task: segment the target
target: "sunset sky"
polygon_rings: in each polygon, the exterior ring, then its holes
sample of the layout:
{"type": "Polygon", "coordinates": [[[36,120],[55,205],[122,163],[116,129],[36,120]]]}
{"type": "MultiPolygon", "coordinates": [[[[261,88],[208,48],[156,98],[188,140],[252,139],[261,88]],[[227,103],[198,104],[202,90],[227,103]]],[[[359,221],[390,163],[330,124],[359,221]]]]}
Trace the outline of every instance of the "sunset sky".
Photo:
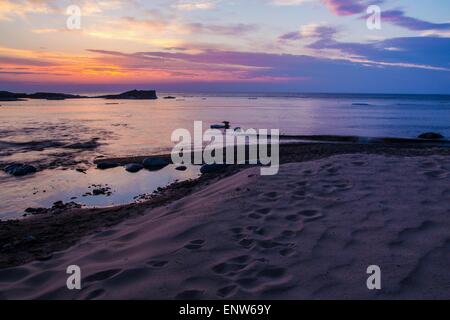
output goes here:
{"type": "Polygon", "coordinates": [[[147,0],[54,1],[50,0],[0,0],[0,90],[25,91],[106,92],[133,88],[182,91],[278,91],[303,92],[431,93],[450,93],[450,0],[414,1],[410,0],[147,0]],[[381,30],[369,30],[366,26],[366,8],[373,3],[382,8],[381,30]],[[81,29],[67,29],[67,7],[77,4],[81,9],[81,29]]]}

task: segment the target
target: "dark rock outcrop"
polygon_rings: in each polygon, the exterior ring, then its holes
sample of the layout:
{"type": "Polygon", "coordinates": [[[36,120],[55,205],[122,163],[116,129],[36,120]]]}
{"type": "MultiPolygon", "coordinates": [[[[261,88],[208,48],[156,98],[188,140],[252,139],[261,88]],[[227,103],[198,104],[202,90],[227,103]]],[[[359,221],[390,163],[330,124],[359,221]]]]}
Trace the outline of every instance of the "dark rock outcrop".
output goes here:
{"type": "Polygon", "coordinates": [[[23,176],[35,173],[37,170],[34,166],[23,164],[13,164],[8,166],[3,170],[7,173],[14,176],[23,176]]]}
{"type": "Polygon", "coordinates": [[[20,101],[24,99],[33,99],[56,100],[74,99],[83,98],[87,98],[84,96],[76,95],[60,93],[56,93],[40,92],[31,94],[21,93],[14,93],[6,91],[0,91],[0,101],[20,101]]]}
{"type": "Polygon", "coordinates": [[[227,130],[230,129],[230,122],[228,121],[223,121],[222,124],[214,124],[209,127],[212,129],[223,129],[227,130]]]}
{"type": "Polygon", "coordinates": [[[144,159],[142,163],[145,168],[149,170],[158,170],[163,168],[170,164],[170,162],[168,159],[161,157],[150,157],[152,158],[148,158],[144,159]]]}
{"type": "Polygon", "coordinates": [[[422,139],[431,140],[440,140],[444,139],[444,136],[438,133],[432,132],[426,132],[428,133],[424,133],[418,136],[418,138],[422,139]]]}
{"type": "Polygon", "coordinates": [[[157,99],[156,91],[154,90],[133,90],[131,91],[130,91],[115,95],[110,95],[100,96],[96,98],[113,99],[136,100],[153,100],[157,99]]]}
{"type": "MultiPolygon", "coordinates": [[[[31,94],[21,93],[15,93],[7,91],[0,91],[0,101],[20,101],[26,99],[34,99],[55,100],[76,99],[80,99],[89,98],[91,97],[78,95],[61,93],[39,92],[31,94]]],[[[155,90],[133,90],[122,93],[110,95],[98,96],[92,98],[114,99],[135,100],[151,100],[158,99],[157,95],[155,90]]],[[[176,97],[165,97],[171,99],[176,97]]]]}
{"type": "Polygon", "coordinates": [[[26,98],[33,99],[55,100],[75,99],[82,98],[87,98],[84,96],[76,95],[60,93],[59,93],[39,92],[38,93],[30,94],[26,96],[26,98]]]}
{"type": "Polygon", "coordinates": [[[104,170],[113,168],[118,167],[118,163],[113,162],[109,161],[103,161],[98,163],[97,164],[97,169],[104,170]]]}
{"type": "Polygon", "coordinates": [[[136,173],[145,168],[144,167],[144,166],[140,164],[134,163],[130,164],[127,164],[125,167],[126,171],[130,172],[131,173],[136,173]]]}
{"type": "Polygon", "coordinates": [[[14,93],[6,91],[0,91],[0,101],[20,101],[26,98],[26,94],[22,93],[14,93]]]}
{"type": "Polygon", "coordinates": [[[44,208],[27,208],[25,211],[25,213],[28,213],[33,215],[37,215],[44,214],[48,212],[48,209],[44,208]]]}

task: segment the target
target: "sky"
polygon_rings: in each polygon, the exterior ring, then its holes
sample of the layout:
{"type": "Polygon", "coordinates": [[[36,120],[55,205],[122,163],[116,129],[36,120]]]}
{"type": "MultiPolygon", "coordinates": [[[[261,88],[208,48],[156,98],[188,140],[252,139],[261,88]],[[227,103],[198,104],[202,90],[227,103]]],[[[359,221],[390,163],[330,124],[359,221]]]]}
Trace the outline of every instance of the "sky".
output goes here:
{"type": "Polygon", "coordinates": [[[0,89],[18,92],[50,91],[57,92],[117,92],[135,88],[168,91],[313,92],[450,94],[450,0],[200,0],[69,0],[0,0],[0,89]],[[374,5],[381,9],[380,28],[369,28],[366,21],[377,17],[367,13],[368,7],[374,5]]]}

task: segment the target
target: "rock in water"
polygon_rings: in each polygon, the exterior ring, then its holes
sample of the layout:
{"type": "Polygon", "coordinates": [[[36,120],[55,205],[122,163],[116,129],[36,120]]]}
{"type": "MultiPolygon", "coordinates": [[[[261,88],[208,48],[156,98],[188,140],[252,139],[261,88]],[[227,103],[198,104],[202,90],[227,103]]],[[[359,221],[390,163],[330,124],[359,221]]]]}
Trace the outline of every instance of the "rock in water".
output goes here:
{"type": "Polygon", "coordinates": [[[212,129],[230,129],[230,122],[228,121],[223,121],[222,124],[214,124],[209,127],[212,129]]]}
{"type": "Polygon", "coordinates": [[[8,166],[3,170],[7,173],[14,176],[23,176],[37,172],[37,169],[34,167],[30,165],[18,164],[13,164],[8,166]]]}
{"type": "Polygon", "coordinates": [[[118,164],[114,162],[106,161],[102,161],[97,164],[97,168],[103,170],[114,168],[118,166],[118,164]]]}
{"type": "Polygon", "coordinates": [[[203,174],[205,174],[219,171],[225,168],[225,165],[223,164],[206,164],[201,167],[200,172],[203,174]]]}
{"type": "Polygon", "coordinates": [[[225,129],[225,125],[219,124],[214,124],[209,127],[212,129],[225,129]]]}
{"type": "Polygon", "coordinates": [[[439,140],[444,139],[444,136],[438,133],[432,132],[426,132],[428,133],[424,133],[418,136],[418,138],[422,139],[431,140],[439,140]]]}
{"type": "Polygon", "coordinates": [[[144,167],[143,165],[135,163],[133,163],[125,166],[126,171],[130,172],[131,173],[136,173],[143,169],[144,167]]]}
{"type": "Polygon", "coordinates": [[[165,158],[159,157],[151,157],[153,158],[148,158],[144,159],[142,163],[145,168],[149,170],[155,170],[163,168],[170,164],[169,160],[165,158]]]}

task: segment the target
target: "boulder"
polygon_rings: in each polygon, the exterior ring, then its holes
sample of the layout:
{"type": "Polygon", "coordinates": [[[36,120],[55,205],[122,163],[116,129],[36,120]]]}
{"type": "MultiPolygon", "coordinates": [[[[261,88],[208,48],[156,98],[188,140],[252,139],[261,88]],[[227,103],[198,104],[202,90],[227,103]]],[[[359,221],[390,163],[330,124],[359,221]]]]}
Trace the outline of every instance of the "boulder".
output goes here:
{"type": "Polygon", "coordinates": [[[97,164],[97,168],[101,170],[104,170],[114,168],[118,166],[118,164],[114,162],[108,161],[102,161],[97,164]]]}
{"type": "Polygon", "coordinates": [[[438,133],[432,132],[426,132],[428,133],[424,133],[418,136],[418,138],[422,139],[431,140],[439,140],[444,139],[444,136],[438,133]]]}
{"type": "Polygon", "coordinates": [[[37,172],[37,169],[34,167],[30,165],[18,164],[13,164],[8,166],[3,170],[7,173],[14,176],[23,176],[37,172]]]}
{"type": "Polygon", "coordinates": [[[33,215],[37,215],[44,214],[48,212],[48,209],[44,208],[27,208],[25,211],[25,212],[33,215]]]}
{"type": "Polygon", "coordinates": [[[125,167],[126,171],[130,172],[131,173],[136,173],[143,169],[144,167],[143,165],[135,163],[131,163],[133,164],[127,164],[125,167]]]}
{"type": "Polygon", "coordinates": [[[149,170],[154,170],[163,168],[170,164],[169,160],[165,158],[161,157],[153,157],[149,158],[145,158],[142,163],[143,167],[149,170]]]}
{"type": "Polygon", "coordinates": [[[223,164],[206,164],[201,167],[200,171],[202,174],[206,174],[216,172],[224,169],[225,167],[225,165],[223,164]]]}
{"type": "Polygon", "coordinates": [[[209,127],[212,129],[230,129],[230,122],[228,121],[223,121],[222,124],[214,124],[209,127]]]}
{"type": "Polygon", "coordinates": [[[53,209],[63,209],[64,207],[64,202],[62,201],[56,201],[58,202],[54,202],[52,208],[53,209]]]}
{"type": "Polygon", "coordinates": [[[225,129],[225,125],[219,124],[214,124],[209,127],[212,129],[225,129]]]}

